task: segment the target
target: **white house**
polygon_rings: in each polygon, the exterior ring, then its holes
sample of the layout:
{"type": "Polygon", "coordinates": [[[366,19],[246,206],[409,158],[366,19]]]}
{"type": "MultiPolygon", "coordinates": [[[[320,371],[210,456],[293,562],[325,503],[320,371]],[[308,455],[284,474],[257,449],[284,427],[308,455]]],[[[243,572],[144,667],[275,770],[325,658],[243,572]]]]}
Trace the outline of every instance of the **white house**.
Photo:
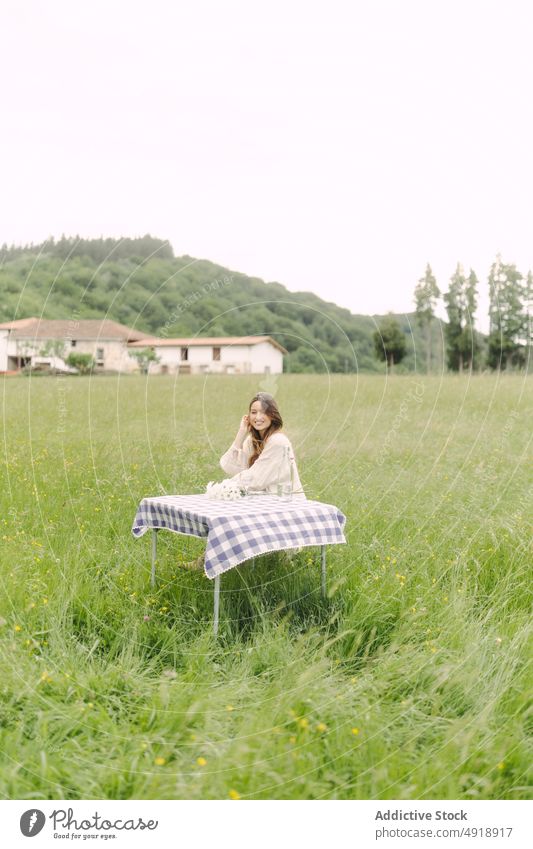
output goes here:
{"type": "Polygon", "coordinates": [[[88,319],[53,320],[34,318],[28,318],[0,324],[0,372],[16,371],[26,366],[48,365],[59,371],[68,371],[66,361],[70,352],[90,354],[94,359],[96,371],[137,372],[140,366],[131,353],[147,348],[153,349],[160,361],[150,365],[150,373],[173,373],[278,374],[283,372],[283,355],[288,351],[270,336],[212,337],[199,337],[176,339],[148,337],[143,333],[110,320],[88,319]]]}
{"type": "Polygon", "coordinates": [[[200,337],[165,339],[153,337],[129,343],[128,348],[132,350],[151,348],[159,359],[158,363],[151,364],[149,372],[192,374],[210,373],[239,374],[279,374],[283,372],[283,355],[287,353],[286,349],[270,336],[243,336],[241,337],[200,337]]]}
{"type": "Polygon", "coordinates": [[[91,354],[94,359],[97,370],[108,371],[134,371],[138,369],[137,363],[129,355],[127,343],[142,339],[145,334],[110,320],[82,319],[52,320],[35,318],[28,318],[0,324],[0,371],[16,371],[28,365],[33,366],[47,364],[59,370],[69,371],[65,365],[69,353],[74,352],[91,354]]]}

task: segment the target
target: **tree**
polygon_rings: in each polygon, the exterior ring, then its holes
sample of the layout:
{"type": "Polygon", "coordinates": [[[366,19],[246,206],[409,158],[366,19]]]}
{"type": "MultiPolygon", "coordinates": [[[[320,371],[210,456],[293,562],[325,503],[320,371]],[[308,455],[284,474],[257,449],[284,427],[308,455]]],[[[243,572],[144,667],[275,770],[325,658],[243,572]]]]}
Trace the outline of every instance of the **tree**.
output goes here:
{"type": "Polygon", "coordinates": [[[88,374],[92,369],[94,365],[94,361],[91,354],[78,352],[70,352],[66,361],[69,366],[77,369],[80,374],[88,374]]]}
{"type": "Polygon", "coordinates": [[[448,367],[453,370],[462,372],[465,365],[472,368],[474,363],[474,358],[480,348],[473,326],[473,318],[477,304],[477,277],[472,269],[468,278],[465,277],[462,266],[458,262],[456,270],[450,281],[449,291],[443,296],[448,316],[448,323],[445,328],[448,367]]]}
{"type": "Polygon", "coordinates": [[[427,371],[429,374],[431,359],[431,327],[435,309],[436,301],[440,294],[435,278],[432,272],[430,264],[428,262],[424,277],[420,278],[415,290],[416,317],[420,327],[426,328],[427,348],[427,371]]]}
{"type": "Polygon", "coordinates": [[[462,354],[464,363],[471,369],[476,365],[476,361],[479,355],[480,347],[478,336],[474,328],[474,317],[477,306],[477,294],[478,280],[475,272],[471,269],[465,288],[466,304],[466,312],[465,325],[463,329],[463,337],[461,345],[462,354]]]}
{"type": "Polygon", "coordinates": [[[394,364],[400,362],[403,358],[405,354],[406,348],[405,336],[397,320],[390,313],[382,322],[377,330],[373,334],[374,347],[377,356],[381,361],[385,361],[389,370],[392,371],[394,364]]]}
{"type": "Polygon", "coordinates": [[[66,344],[64,340],[58,339],[48,339],[41,347],[39,350],[39,356],[43,357],[47,357],[49,356],[64,359],[65,347],[66,344]]]}
{"type": "Polygon", "coordinates": [[[129,352],[130,356],[136,359],[142,374],[148,374],[151,362],[160,362],[160,357],[156,355],[155,351],[151,348],[146,348],[129,352]]]}
{"type": "Polygon", "coordinates": [[[488,365],[494,369],[508,368],[523,365],[525,361],[526,340],[528,320],[526,307],[527,291],[527,283],[523,282],[523,277],[514,264],[503,264],[499,254],[491,268],[489,279],[489,314],[490,322],[488,346],[488,365]]]}
{"type": "Polygon", "coordinates": [[[64,360],[65,352],[65,341],[58,339],[49,339],[40,347],[38,356],[45,358],[50,357],[51,359],[51,370],[54,375],[56,372],[56,359],[60,359],[64,360]]]}
{"type": "Polygon", "coordinates": [[[458,262],[456,270],[451,278],[448,292],[444,293],[443,298],[448,316],[448,323],[445,328],[448,367],[453,370],[462,371],[461,340],[463,328],[464,306],[465,308],[464,298],[466,282],[462,267],[458,262]]]}
{"type": "Polygon", "coordinates": [[[526,370],[529,374],[531,367],[531,350],[533,346],[533,325],[532,321],[533,303],[533,275],[530,269],[526,278],[525,291],[526,315],[526,355],[525,360],[526,366],[526,370]]]}

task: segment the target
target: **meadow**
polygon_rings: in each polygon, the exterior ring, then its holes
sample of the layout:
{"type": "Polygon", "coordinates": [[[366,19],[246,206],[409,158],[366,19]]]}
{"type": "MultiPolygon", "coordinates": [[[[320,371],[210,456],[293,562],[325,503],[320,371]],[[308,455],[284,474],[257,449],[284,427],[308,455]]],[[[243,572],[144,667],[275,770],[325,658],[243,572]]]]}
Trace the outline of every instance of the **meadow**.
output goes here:
{"type": "Polygon", "coordinates": [[[3,425],[1,461],[0,748],[0,796],[20,799],[529,799],[531,783],[531,591],[533,479],[531,448],[533,413],[533,379],[510,375],[444,376],[285,375],[278,377],[192,377],[6,378],[2,385],[3,425]],[[212,636],[212,582],[178,566],[203,550],[202,540],[163,532],[159,534],[158,585],[149,587],[150,538],[134,539],[130,530],[139,500],[148,495],[203,492],[208,481],[224,478],[217,459],[231,443],[249,399],[259,389],[273,392],[278,401],[308,497],[337,505],[347,517],[347,544],[328,548],[328,598],[321,600],[319,550],[311,547],[290,556],[272,553],[222,576],[220,635],[212,636]]]}

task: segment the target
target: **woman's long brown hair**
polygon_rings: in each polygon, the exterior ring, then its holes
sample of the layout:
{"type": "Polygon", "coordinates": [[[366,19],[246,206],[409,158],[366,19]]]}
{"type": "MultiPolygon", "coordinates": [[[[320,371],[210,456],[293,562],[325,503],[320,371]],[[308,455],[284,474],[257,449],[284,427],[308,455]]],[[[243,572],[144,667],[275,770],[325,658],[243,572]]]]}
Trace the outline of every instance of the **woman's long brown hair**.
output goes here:
{"type": "Polygon", "coordinates": [[[253,450],[249,462],[249,468],[258,459],[268,439],[272,434],[281,429],[284,424],[275,400],[269,393],[259,392],[251,400],[249,406],[249,412],[254,401],[260,401],[264,413],[271,418],[271,423],[262,437],[260,432],[250,425],[250,432],[253,450]]]}

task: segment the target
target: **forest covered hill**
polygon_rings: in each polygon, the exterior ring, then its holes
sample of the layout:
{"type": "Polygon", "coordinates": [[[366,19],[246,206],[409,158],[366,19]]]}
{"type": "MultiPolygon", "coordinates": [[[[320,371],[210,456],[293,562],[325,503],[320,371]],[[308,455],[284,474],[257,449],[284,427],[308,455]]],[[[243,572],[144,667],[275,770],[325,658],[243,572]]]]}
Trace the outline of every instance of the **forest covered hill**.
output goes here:
{"type": "MultiPolygon", "coordinates": [[[[383,317],[354,314],[309,292],[290,292],[278,282],[267,282],[221,266],[207,260],[187,256],[175,257],[169,243],[149,236],[137,239],[86,239],[62,237],[59,241],[50,240],[42,244],[10,247],[4,244],[0,250],[0,322],[37,315],[46,318],[109,318],[149,334],[167,338],[183,336],[270,335],[287,349],[284,367],[289,372],[351,372],[360,371],[383,372],[385,367],[376,357],[372,335],[383,317]]],[[[401,372],[424,369],[426,349],[425,337],[412,314],[395,316],[406,336],[407,354],[397,370],[401,372]]],[[[435,318],[433,367],[442,368],[443,322],[435,318]]]]}

